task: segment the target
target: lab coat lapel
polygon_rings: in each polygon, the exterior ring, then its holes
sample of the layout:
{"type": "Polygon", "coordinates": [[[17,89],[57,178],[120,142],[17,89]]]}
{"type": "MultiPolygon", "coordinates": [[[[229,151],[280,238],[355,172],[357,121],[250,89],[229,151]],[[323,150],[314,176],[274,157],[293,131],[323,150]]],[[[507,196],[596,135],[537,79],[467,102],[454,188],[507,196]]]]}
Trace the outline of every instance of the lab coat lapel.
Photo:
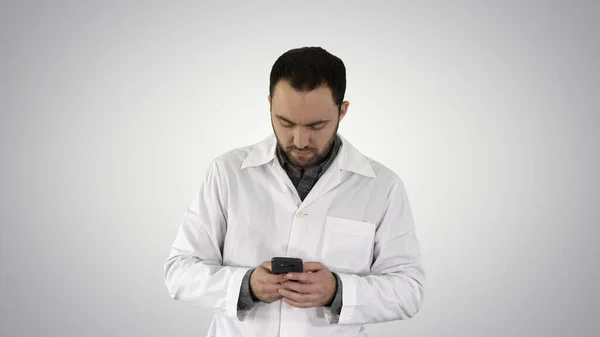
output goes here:
{"type": "Polygon", "coordinates": [[[342,142],[342,145],[337,156],[327,171],[323,174],[309,193],[302,204],[302,207],[306,207],[325,194],[331,191],[341,183],[348,174],[356,173],[366,177],[374,178],[375,174],[367,158],[363,155],[353,146],[343,136],[339,135],[342,142]]]}
{"type": "Polygon", "coordinates": [[[251,152],[242,164],[241,168],[254,167],[270,163],[278,184],[283,190],[288,189],[293,196],[296,204],[305,207],[316,201],[319,198],[332,190],[342,182],[345,175],[351,173],[356,173],[368,177],[376,177],[369,163],[367,158],[363,155],[346,140],[343,136],[339,135],[342,142],[342,146],[337,156],[324,174],[322,175],[306,197],[302,203],[295,187],[287,174],[281,165],[275,153],[276,145],[276,138],[273,134],[255,146],[251,152]]]}
{"type": "Polygon", "coordinates": [[[290,193],[295,197],[295,201],[297,205],[301,202],[300,198],[298,194],[297,190],[293,184],[293,183],[281,165],[277,157],[274,157],[272,164],[272,168],[276,176],[276,180],[280,183],[286,185],[290,193]]]}

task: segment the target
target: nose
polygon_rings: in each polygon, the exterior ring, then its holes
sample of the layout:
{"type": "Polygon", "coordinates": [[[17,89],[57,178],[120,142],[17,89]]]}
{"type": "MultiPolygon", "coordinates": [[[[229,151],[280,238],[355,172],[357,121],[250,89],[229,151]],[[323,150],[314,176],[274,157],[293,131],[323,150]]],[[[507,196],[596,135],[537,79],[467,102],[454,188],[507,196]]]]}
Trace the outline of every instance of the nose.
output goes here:
{"type": "Polygon", "coordinates": [[[297,127],[294,131],[294,144],[297,148],[302,149],[310,144],[309,143],[309,133],[301,128],[302,127],[297,127]]]}

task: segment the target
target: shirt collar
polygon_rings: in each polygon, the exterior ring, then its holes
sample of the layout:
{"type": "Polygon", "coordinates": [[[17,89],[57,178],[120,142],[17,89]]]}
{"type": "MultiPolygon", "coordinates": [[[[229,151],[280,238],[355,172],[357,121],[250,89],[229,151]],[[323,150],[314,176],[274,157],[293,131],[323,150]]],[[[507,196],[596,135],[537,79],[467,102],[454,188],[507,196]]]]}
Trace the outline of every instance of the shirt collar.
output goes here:
{"type": "MultiPolygon", "coordinates": [[[[348,141],[342,136],[338,134],[341,144],[340,150],[334,163],[337,162],[337,167],[341,170],[348,171],[368,177],[376,177],[368,158],[360,152],[348,141]]],[[[275,160],[276,155],[277,141],[275,135],[272,134],[252,147],[248,155],[243,162],[241,168],[243,169],[265,165],[275,160]]]]}

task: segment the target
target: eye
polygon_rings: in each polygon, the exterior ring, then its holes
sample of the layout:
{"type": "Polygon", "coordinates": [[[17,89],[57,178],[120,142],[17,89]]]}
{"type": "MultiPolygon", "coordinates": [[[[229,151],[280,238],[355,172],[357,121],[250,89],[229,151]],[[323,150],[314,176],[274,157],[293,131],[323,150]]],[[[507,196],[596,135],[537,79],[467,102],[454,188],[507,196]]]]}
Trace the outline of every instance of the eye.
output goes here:
{"type": "Polygon", "coordinates": [[[293,125],[293,124],[283,120],[280,120],[280,123],[283,127],[288,128],[292,127],[293,125]]]}
{"type": "Polygon", "coordinates": [[[315,125],[308,127],[312,130],[319,130],[323,129],[325,124],[317,124],[319,125],[315,125]]]}

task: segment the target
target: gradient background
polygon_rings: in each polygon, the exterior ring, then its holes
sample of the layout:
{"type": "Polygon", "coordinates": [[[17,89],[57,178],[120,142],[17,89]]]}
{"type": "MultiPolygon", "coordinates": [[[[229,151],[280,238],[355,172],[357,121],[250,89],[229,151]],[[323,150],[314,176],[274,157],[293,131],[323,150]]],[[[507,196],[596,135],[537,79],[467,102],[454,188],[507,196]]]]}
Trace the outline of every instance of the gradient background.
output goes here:
{"type": "Polygon", "coordinates": [[[600,83],[600,6],[597,1],[403,2],[349,4],[345,2],[213,2],[33,1],[2,1],[0,8],[0,224],[0,336],[205,336],[212,313],[170,299],[163,281],[163,265],[184,212],[212,159],[228,150],[260,141],[271,132],[267,102],[269,69],[280,54],[296,46],[319,45],[342,58],[347,67],[349,112],[339,129],[360,151],[394,169],[404,180],[410,197],[427,274],[426,297],[421,311],[414,319],[367,326],[370,336],[598,336],[600,307],[599,280],[600,166],[600,83]]]}

